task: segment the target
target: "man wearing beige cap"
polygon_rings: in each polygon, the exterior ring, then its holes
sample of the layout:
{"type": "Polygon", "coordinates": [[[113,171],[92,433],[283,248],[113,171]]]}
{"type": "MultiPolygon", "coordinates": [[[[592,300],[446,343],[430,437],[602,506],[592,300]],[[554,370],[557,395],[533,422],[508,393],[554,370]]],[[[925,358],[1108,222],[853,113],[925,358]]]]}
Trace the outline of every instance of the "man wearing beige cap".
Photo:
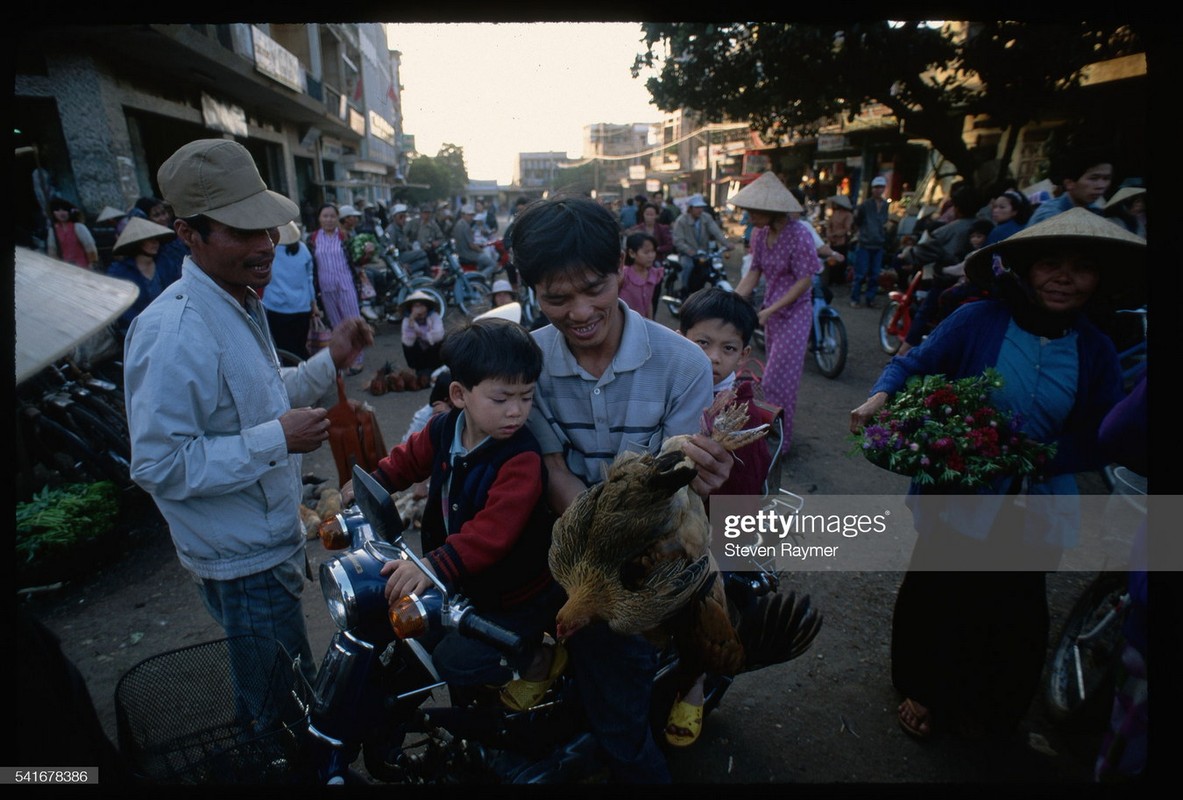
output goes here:
{"type": "MultiPolygon", "coordinates": [[[[229,636],[251,634],[279,641],[300,663],[306,677],[315,675],[299,598],[307,572],[303,529],[298,516],[302,454],[319,448],[329,436],[325,409],[309,407],[333,385],[337,371],[353,362],[373,341],[372,330],[359,318],[344,320],[334,331],[330,345],[298,368],[280,368],[263,308],[255,290],[269,283],[279,228],[299,216],[297,204],[266,187],[248,150],[232,140],[208,139],[186,143],[163,163],[156,175],[163,195],[176,211],[175,231],[190,249],[180,277],[133,321],[125,343],[125,377],[134,480],[152,496],[169,526],[180,561],[196,578],[207,608],[229,636]]],[[[239,693],[240,711],[257,716],[258,710],[247,693],[239,693]]],[[[235,665],[247,655],[232,650],[235,665]]]]}

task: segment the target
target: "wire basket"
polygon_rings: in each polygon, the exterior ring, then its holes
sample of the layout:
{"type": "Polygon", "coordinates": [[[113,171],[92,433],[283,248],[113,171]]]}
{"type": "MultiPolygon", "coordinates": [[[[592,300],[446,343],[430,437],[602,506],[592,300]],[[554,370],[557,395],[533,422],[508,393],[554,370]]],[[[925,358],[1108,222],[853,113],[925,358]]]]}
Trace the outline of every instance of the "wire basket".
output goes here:
{"type": "Polygon", "coordinates": [[[134,772],[144,780],[155,783],[196,784],[246,784],[299,782],[301,753],[311,693],[292,658],[277,640],[262,637],[238,636],[186,647],[150,657],[130,669],[119,681],[114,696],[119,747],[134,772]]]}

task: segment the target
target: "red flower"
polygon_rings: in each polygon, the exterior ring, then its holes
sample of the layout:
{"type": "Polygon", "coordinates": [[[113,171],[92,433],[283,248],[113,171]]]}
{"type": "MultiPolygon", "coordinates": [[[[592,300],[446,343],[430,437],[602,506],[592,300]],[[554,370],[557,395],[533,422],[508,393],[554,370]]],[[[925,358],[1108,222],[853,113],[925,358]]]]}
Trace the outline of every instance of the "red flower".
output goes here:
{"type": "Polygon", "coordinates": [[[963,471],[965,466],[963,458],[959,454],[954,452],[948,456],[946,463],[947,467],[955,472],[959,472],[963,471]]]}
{"type": "Polygon", "coordinates": [[[955,407],[958,401],[958,396],[954,393],[950,387],[947,386],[934,392],[924,399],[923,403],[926,408],[938,408],[946,405],[955,407]]]}

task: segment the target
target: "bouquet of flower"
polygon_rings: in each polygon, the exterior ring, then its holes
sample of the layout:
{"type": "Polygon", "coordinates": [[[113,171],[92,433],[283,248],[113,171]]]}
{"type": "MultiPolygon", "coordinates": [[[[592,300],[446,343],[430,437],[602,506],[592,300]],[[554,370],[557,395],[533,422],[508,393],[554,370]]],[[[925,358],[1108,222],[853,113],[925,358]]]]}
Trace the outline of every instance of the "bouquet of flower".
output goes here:
{"type": "Polygon", "coordinates": [[[856,450],[877,466],[911,477],[922,485],[957,485],[969,488],[986,485],[1001,476],[1036,476],[1054,455],[1055,447],[1031,439],[1022,433],[1022,415],[998,410],[989,401],[990,391],[1002,387],[1002,378],[996,370],[989,368],[978,376],[949,381],[944,375],[914,376],[855,438],[856,450]]]}

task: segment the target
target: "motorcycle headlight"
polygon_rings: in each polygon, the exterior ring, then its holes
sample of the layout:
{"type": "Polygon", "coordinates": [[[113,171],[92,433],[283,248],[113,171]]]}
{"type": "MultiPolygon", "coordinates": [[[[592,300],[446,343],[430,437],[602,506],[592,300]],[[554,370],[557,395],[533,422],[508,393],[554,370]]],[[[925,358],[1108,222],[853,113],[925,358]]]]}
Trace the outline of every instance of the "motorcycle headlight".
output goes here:
{"type": "Polygon", "coordinates": [[[364,551],[354,550],[322,563],[320,570],[320,580],[324,597],[330,616],[338,627],[344,630],[354,630],[366,622],[383,619],[387,605],[384,595],[386,577],[379,574],[383,562],[364,551]]]}
{"type": "Polygon", "coordinates": [[[345,630],[350,627],[349,612],[350,606],[349,597],[352,593],[348,584],[348,576],[340,567],[336,560],[321,563],[320,572],[320,582],[323,594],[330,617],[338,628],[345,630]]]}

